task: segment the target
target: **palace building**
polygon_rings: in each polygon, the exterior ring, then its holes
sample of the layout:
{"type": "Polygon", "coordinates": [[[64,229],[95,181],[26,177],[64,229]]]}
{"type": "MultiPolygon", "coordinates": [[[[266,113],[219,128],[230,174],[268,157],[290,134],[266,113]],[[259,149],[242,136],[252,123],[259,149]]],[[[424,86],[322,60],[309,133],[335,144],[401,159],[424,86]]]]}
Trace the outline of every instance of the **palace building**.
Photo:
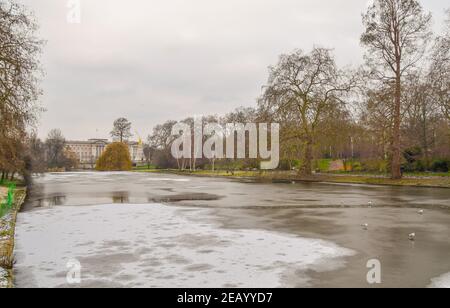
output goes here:
{"type": "MultiPolygon", "coordinates": [[[[96,162],[106,148],[110,143],[108,139],[90,139],[86,141],[68,141],[67,144],[68,148],[74,153],[75,153],[79,160],[79,162],[82,166],[90,168],[94,168],[96,162]]],[[[142,142],[125,142],[128,144],[129,148],[130,155],[133,163],[136,164],[142,163],[145,159],[143,149],[142,142]]]]}

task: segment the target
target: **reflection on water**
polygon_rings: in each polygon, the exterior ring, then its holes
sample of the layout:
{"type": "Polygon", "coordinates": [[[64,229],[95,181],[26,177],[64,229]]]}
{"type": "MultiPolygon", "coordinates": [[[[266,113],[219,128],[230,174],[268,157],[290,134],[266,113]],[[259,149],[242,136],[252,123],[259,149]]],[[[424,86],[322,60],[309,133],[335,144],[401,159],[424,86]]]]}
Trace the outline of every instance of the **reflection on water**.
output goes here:
{"type": "Polygon", "coordinates": [[[67,196],[54,196],[52,197],[39,199],[35,201],[33,201],[33,205],[38,208],[43,208],[55,206],[60,206],[65,204],[67,198],[65,197],[67,196]]]}
{"type": "Polygon", "coordinates": [[[115,192],[112,197],[112,202],[115,204],[123,204],[130,203],[129,194],[128,192],[115,192]]]}
{"type": "Polygon", "coordinates": [[[376,207],[402,207],[430,209],[435,208],[450,208],[450,189],[353,185],[341,185],[297,182],[279,183],[258,183],[248,180],[243,181],[225,179],[177,176],[173,175],[137,173],[107,173],[88,172],[78,173],[47,174],[35,179],[35,185],[23,210],[28,210],[34,207],[42,207],[68,205],[95,205],[115,203],[121,204],[125,203],[140,204],[156,202],[173,203],[198,207],[227,208],[274,208],[356,208],[367,207],[369,201],[376,207]]]}
{"type": "MultiPolygon", "coordinates": [[[[67,205],[67,200],[68,200],[67,196],[51,196],[53,197],[41,198],[35,200],[27,201],[29,202],[28,206],[31,206],[35,208],[46,208],[56,206],[60,206],[67,205]]],[[[125,204],[130,203],[129,192],[114,192],[110,198],[109,202],[110,200],[114,204],[125,204]]]]}

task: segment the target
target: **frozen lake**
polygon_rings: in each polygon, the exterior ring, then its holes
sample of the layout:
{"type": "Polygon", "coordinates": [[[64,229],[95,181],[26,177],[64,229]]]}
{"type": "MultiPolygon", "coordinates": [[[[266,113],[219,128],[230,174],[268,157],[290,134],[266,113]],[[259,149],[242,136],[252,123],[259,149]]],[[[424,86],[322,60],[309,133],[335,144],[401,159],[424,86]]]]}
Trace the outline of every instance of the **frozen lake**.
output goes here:
{"type": "Polygon", "coordinates": [[[75,260],[81,265],[81,283],[81,287],[269,287],[344,286],[369,287],[366,278],[368,260],[379,259],[382,267],[382,287],[449,287],[450,257],[450,189],[413,188],[290,183],[261,183],[156,174],[130,173],[64,173],[47,175],[36,179],[36,185],[24,210],[18,217],[16,256],[16,286],[21,287],[69,287],[66,277],[68,272],[67,262],[75,260]],[[408,235],[411,231],[417,234],[416,242],[408,241],[408,235]],[[365,223],[370,224],[367,231],[360,226],[365,223]],[[418,215],[418,209],[425,209],[424,215],[418,215]]]}

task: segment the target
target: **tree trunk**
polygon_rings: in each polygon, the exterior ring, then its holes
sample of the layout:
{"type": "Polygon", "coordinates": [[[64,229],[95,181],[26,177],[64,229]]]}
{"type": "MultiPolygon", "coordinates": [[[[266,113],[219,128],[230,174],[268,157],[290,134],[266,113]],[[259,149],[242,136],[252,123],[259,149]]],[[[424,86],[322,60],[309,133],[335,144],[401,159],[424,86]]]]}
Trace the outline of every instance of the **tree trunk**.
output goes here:
{"type": "Polygon", "coordinates": [[[300,170],[300,174],[304,176],[311,176],[312,174],[312,162],[313,156],[312,158],[313,146],[313,142],[312,137],[307,137],[307,139],[304,145],[305,146],[304,151],[304,155],[302,164],[302,168],[300,170]]]}
{"type": "Polygon", "coordinates": [[[427,172],[429,168],[429,146],[428,141],[427,126],[428,124],[427,119],[426,106],[424,102],[422,105],[422,123],[423,143],[424,154],[425,162],[425,166],[427,172]]]}
{"type": "MultiPolygon", "coordinates": [[[[392,179],[402,179],[401,164],[401,135],[400,131],[401,121],[401,78],[400,73],[397,73],[396,79],[395,92],[394,120],[393,134],[392,149],[392,160],[391,164],[392,172],[391,170],[392,179]]],[[[400,67],[398,67],[398,72],[400,71],[400,67]]]]}

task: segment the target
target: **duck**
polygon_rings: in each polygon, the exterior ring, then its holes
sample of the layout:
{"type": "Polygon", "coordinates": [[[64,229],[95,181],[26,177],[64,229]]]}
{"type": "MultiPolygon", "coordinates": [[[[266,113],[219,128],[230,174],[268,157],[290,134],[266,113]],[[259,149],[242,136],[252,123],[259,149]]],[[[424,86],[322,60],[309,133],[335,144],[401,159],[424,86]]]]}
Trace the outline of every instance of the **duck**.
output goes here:
{"type": "Polygon", "coordinates": [[[410,235],[409,233],[409,240],[411,241],[415,241],[416,235],[415,233],[411,233],[410,235]]]}

